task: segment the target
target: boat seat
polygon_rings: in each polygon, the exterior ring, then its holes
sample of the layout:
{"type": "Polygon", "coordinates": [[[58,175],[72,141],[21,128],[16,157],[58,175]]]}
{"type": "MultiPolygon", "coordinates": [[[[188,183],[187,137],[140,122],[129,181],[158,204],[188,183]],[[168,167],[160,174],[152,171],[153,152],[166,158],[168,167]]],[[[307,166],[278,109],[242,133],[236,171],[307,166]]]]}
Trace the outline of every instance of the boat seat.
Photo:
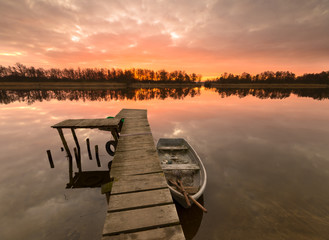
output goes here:
{"type": "Polygon", "coordinates": [[[160,146],[156,149],[161,150],[188,150],[188,147],[184,146],[184,145],[180,146],[160,146]]]}
{"type": "Polygon", "coordinates": [[[165,170],[200,170],[200,167],[196,164],[161,164],[162,169],[165,170]]]}

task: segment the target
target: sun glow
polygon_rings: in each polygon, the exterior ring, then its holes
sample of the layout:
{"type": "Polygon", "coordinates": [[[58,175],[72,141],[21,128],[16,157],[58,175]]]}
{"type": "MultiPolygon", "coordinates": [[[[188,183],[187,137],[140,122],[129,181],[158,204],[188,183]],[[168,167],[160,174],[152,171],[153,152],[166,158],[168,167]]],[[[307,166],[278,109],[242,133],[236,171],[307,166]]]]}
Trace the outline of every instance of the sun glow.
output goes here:
{"type": "Polygon", "coordinates": [[[23,54],[20,52],[9,53],[3,52],[5,53],[0,53],[0,55],[5,56],[20,56],[23,54]]]}
{"type": "Polygon", "coordinates": [[[172,39],[179,39],[180,37],[177,33],[173,32],[170,33],[172,39]]]}
{"type": "Polygon", "coordinates": [[[80,37],[76,36],[72,36],[71,39],[73,42],[79,42],[80,41],[80,37]]]}

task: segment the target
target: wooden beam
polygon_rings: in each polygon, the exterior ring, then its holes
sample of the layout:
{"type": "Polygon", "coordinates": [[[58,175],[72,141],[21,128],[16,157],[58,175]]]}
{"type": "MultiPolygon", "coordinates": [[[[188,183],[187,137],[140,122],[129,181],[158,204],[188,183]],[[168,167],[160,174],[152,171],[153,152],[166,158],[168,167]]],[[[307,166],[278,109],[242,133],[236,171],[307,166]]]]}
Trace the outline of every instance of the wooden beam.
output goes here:
{"type": "Polygon", "coordinates": [[[74,152],[76,161],[77,167],[80,173],[82,172],[81,161],[81,160],[78,153],[77,148],[74,148],[74,152]]]}
{"type": "Polygon", "coordinates": [[[105,119],[68,119],[56,124],[51,127],[55,128],[104,128],[118,128],[121,118],[115,118],[109,119],[103,118],[105,119]]]}
{"type": "Polygon", "coordinates": [[[118,133],[116,129],[111,129],[111,132],[113,137],[116,142],[118,142],[119,137],[118,133]]]}
{"type": "Polygon", "coordinates": [[[75,132],[74,128],[71,128],[71,131],[76,145],[78,152],[79,161],[81,164],[81,151],[78,139],[75,132]]]}

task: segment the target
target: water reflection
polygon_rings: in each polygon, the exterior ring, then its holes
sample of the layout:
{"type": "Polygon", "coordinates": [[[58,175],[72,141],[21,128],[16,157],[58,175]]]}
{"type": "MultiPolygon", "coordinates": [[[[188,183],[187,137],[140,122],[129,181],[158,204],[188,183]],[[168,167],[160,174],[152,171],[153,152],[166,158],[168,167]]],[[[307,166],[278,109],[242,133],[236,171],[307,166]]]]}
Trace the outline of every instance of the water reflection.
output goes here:
{"type": "Polygon", "coordinates": [[[49,101],[54,99],[60,101],[68,100],[73,101],[100,101],[123,100],[146,100],[159,99],[163,100],[168,98],[177,99],[183,99],[188,96],[193,97],[200,95],[200,88],[158,88],[144,89],[124,88],[126,89],[106,90],[0,90],[0,104],[8,104],[14,102],[25,102],[28,104],[32,104],[37,101],[40,102],[45,101],[49,101]]]}
{"type": "MultiPolygon", "coordinates": [[[[175,203],[180,222],[185,236],[186,240],[190,240],[194,238],[198,231],[200,227],[202,221],[203,215],[203,211],[193,203],[192,207],[187,209],[182,207],[179,203],[175,203]]],[[[198,200],[198,202],[202,205],[204,205],[204,196],[202,195],[198,200]]]]}
{"type": "MultiPolygon", "coordinates": [[[[48,127],[64,119],[75,118],[101,118],[118,113],[123,108],[140,108],[148,109],[148,116],[154,139],[169,137],[185,137],[198,153],[207,169],[208,181],[204,196],[205,206],[208,210],[194,234],[193,240],[232,239],[309,239],[326,240],[329,235],[329,191],[326,184],[329,180],[329,110],[329,100],[317,101],[310,98],[299,98],[292,94],[288,97],[274,100],[270,98],[262,99],[248,95],[242,98],[235,94],[220,99],[218,92],[201,90],[201,94],[197,97],[188,96],[179,101],[169,97],[165,101],[158,99],[143,101],[125,100],[113,101],[70,100],[36,101],[30,106],[16,100],[0,105],[0,150],[1,154],[0,161],[0,239],[10,240],[23,239],[100,239],[107,208],[106,200],[98,188],[87,188],[65,189],[68,177],[68,164],[65,154],[60,151],[61,142],[56,131],[48,127]],[[50,169],[46,153],[47,148],[52,150],[55,168],[50,169]]],[[[107,162],[112,159],[106,152],[104,144],[109,139],[109,132],[78,130],[76,136],[84,141],[89,137],[92,145],[100,145],[101,170],[107,170],[107,162]]],[[[92,171],[98,169],[95,161],[89,161],[86,147],[84,143],[81,150],[85,171],[92,171]]],[[[70,131],[65,131],[69,146],[75,146],[70,131]]],[[[11,98],[18,99],[13,92],[11,98]]]]}
{"type": "MultiPolygon", "coordinates": [[[[91,101],[132,100],[137,101],[157,99],[161,99],[163,100],[168,98],[175,99],[183,99],[187,97],[191,97],[200,96],[200,88],[161,88],[143,89],[125,88],[127,89],[103,90],[0,90],[0,104],[8,104],[14,102],[26,102],[27,104],[31,104],[38,102],[54,100],[63,101],[67,100],[74,101],[91,101]]],[[[319,100],[328,99],[329,97],[329,88],[310,88],[290,89],[281,88],[277,89],[273,88],[254,89],[242,88],[212,88],[211,90],[216,92],[223,98],[233,96],[237,96],[241,98],[248,96],[253,96],[262,99],[282,99],[287,98],[293,94],[299,97],[308,97],[319,100]]]]}
{"type": "Polygon", "coordinates": [[[329,88],[295,88],[291,89],[287,88],[277,88],[279,89],[271,88],[259,88],[255,89],[243,88],[213,88],[213,90],[219,94],[223,98],[231,96],[237,96],[241,98],[248,96],[253,96],[262,99],[282,99],[290,97],[292,93],[300,97],[308,97],[319,100],[325,99],[329,99],[329,88]]]}

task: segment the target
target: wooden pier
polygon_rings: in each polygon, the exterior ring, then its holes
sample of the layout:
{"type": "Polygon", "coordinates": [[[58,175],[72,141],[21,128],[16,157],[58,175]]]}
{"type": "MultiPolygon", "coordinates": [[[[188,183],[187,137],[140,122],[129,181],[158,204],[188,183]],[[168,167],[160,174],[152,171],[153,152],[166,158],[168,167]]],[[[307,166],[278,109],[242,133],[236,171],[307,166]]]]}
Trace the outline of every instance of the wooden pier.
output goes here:
{"type": "Polygon", "coordinates": [[[151,131],[147,118],[147,110],[123,109],[116,115],[116,119],[124,119],[117,145],[111,169],[110,176],[114,178],[111,192],[109,198],[109,203],[108,210],[103,230],[103,236],[102,240],[137,239],[149,240],[153,239],[180,240],[185,239],[173,201],[165,179],[164,174],[161,168],[151,131]]]}
{"type": "MultiPolygon", "coordinates": [[[[115,153],[111,166],[110,175],[113,180],[112,184],[108,183],[101,188],[107,196],[109,203],[107,214],[103,230],[103,235],[102,240],[136,239],[137,240],[181,240],[185,239],[173,201],[162,169],[161,168],[150,127],[148,122],[146,110],[130,109],[122,109],[114,118],[100,119],[68,119],[52,126],[53,128],[57,129],[68,157],[69,163],[69,182],[67,187],[72,187],[75,183],[75,179],[73,176],[73,158],[63,133],[63,129],[71,129],[72,134],[76,145],[75,155],[80,176],[82,174],[80,145],[75,133],[75,129],[80,128],[95,128],[111,132],[114,138],[113,144],[116,146],[115,153]],[[108,186],[107,190],[104,186],[108,186]]],[[[89,142],[87,138],[87,146],[89,142]]]]}

